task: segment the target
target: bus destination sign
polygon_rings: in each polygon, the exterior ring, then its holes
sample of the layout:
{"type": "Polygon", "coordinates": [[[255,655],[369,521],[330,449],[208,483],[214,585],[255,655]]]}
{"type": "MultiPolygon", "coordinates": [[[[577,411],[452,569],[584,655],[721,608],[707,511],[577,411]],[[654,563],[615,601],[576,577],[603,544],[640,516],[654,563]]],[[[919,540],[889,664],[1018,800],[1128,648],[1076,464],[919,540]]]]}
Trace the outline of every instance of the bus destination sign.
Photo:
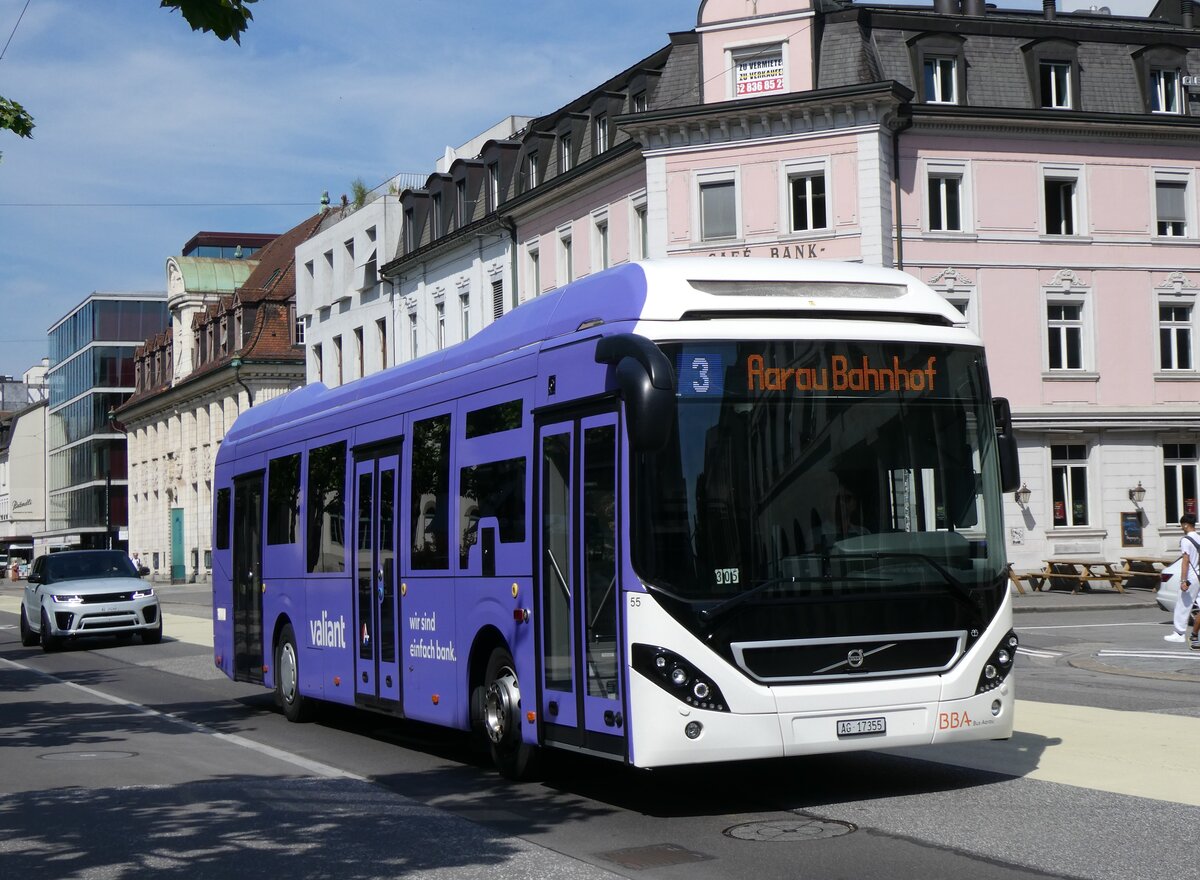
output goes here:
{"type": "Polygon", "coordinates": [[[854,362],[846,355],[831,355],[827,365],[818,367],[766,367],[762,354],[750,354],[746,362],[747,392],[775,391],[784,392],[791,390],[797,392],[815,391],[854,392],[935,392],[937,356],[928,356],[924,366],[911,369],[902,366],[899,356],[893,356],[890,363],[873,363],[867,355],[854,362]]]}

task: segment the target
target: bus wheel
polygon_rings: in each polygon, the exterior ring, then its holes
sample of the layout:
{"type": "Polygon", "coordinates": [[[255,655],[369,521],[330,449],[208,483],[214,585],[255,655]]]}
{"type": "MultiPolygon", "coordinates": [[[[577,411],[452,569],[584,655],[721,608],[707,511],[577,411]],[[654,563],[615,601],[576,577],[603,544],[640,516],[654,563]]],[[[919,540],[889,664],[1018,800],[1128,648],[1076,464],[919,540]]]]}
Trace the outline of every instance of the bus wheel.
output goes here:
{"type": "Polygon", "coordinates": [[[491,654],[486,669],[482,719],[484,732],[488,738],[492,758],[499,772],[507,778],[515,780],[528,778],[534,771],[536,748],[522,741],[520,689],[512,656],[506,648],[496,648],[491,654]]]}
{"type": "Polygon", "coordinates": [[[286,624],[281,631],[275,657],[275,683],[276,701],[281,707],[286,718],[292,722],[303,722],[311,719],[312,709],[312,701],[302,695],[299,688],[299,663],[294,632],[290,624],[286,624]]]}

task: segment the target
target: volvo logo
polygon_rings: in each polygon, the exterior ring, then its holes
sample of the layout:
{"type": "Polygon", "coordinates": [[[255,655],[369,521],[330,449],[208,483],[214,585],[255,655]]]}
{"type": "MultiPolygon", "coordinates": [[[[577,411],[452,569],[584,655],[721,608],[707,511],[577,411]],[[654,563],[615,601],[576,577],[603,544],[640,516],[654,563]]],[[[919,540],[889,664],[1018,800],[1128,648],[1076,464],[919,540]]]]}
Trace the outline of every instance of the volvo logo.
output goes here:
{"type": "Polygon", "coordinates": [[[849,652],[847,656],[847,664],[852,668],[856,669],[862,666],[864,659],[864,652],[860,649],[854,649],[849,652]]]}

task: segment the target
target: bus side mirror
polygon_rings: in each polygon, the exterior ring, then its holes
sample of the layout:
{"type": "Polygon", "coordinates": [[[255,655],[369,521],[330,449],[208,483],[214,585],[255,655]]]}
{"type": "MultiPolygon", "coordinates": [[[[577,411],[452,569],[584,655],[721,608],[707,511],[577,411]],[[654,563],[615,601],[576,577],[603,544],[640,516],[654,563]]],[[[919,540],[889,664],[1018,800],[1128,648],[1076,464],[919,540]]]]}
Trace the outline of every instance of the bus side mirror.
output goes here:
{"type": "Polygon", "coordinates": [[[1020,478],[1017,442],[1013,431],[1010,404],[1006,398],[993,398],[993,405],[1002,492],[1015,492],[1020,486],[1020,478]]]}
{"type": "Polygon", "coordinates": [[[617,334],[604,337],[597,343],[595,362],[615,365],[615,376],[621,395],[625,402],[631,446],[637,451],[650,452],[661,450],[667,443],[674,425],[675,383],[674,371],[665,354],[649,339],[633,334],[617,334]]]}

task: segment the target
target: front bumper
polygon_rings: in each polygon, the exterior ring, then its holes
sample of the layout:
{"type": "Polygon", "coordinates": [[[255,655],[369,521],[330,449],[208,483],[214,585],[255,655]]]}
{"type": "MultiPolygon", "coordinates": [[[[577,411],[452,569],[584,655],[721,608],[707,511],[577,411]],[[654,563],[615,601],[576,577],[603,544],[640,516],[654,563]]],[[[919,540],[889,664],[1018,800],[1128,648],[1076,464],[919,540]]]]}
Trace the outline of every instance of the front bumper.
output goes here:
{"type": "Polygon", "coordinates": [[[50,636],[67,639],[93,635],[109,635],[138,632],[159,627],[161,614],[158,596],[152,595],[146,597],[120,601],[88,601],[81,603],[59,602],[51,598],[44,605],[50,625],[50,636]]]}

